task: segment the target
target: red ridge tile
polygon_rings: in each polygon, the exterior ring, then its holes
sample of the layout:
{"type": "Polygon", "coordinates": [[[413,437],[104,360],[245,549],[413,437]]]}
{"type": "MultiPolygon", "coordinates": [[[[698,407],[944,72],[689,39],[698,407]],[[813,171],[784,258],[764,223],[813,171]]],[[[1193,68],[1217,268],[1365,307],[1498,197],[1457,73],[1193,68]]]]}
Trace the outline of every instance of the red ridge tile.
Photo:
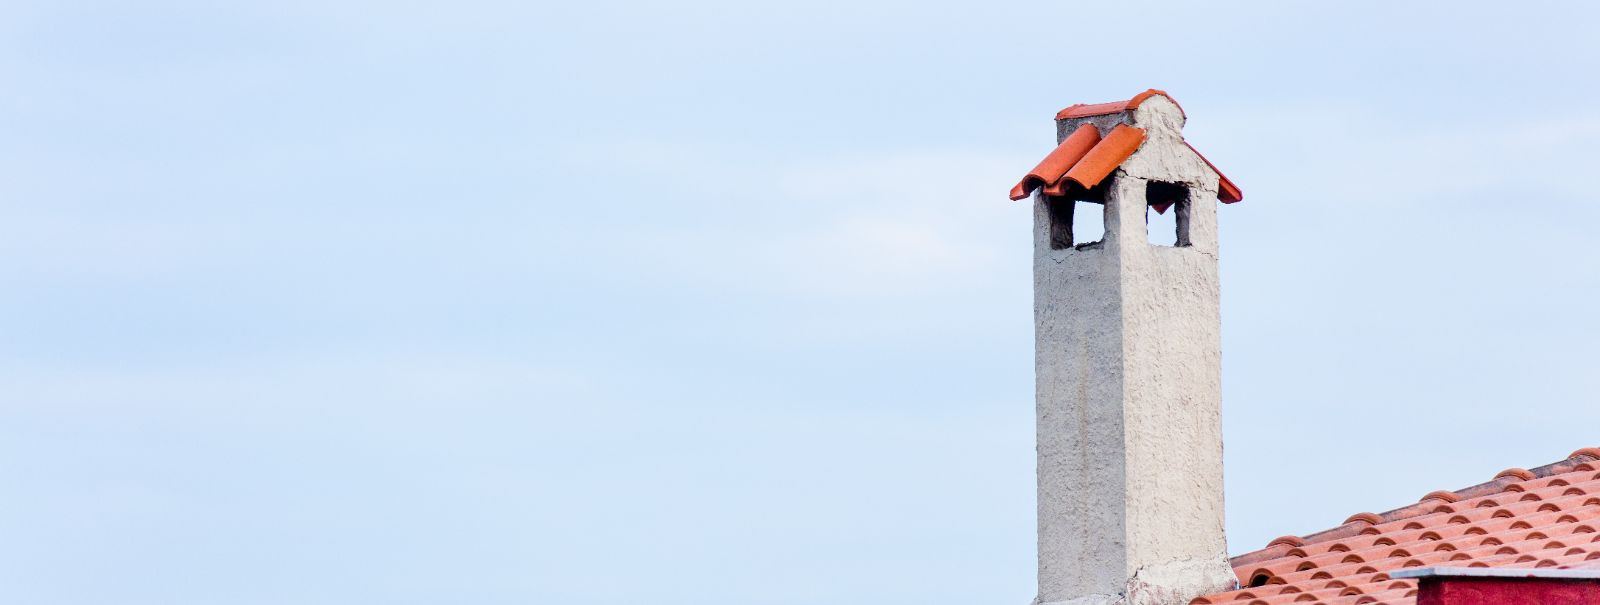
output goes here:
{"type": "Polygon", "coordinates": [[[1165,97],[1179,107],[1180,113],[1184,113],[1182,107],[1169,95],[1163,91],[1155,89],[1149,89],[1128,100],[1091,104],[1075,104],[1059,111],[1056,116],[1056,120],[1097,116],[1134,110],[1147,99],[1157,95],[1165,97]]]}
{"type": "Polygon", "coordinates": [[[1375,514],[1367,512],[1362,512],[1351,516],[1344,521],[1344,524],[1359,523],[1364,523],[1368,525],[1375,525],[1382,522],[1382,518],[1375,514]]]}
{"type": "Polygon", "coordinates": [[[1515,467],[1506,469],[1495,475],[1494,479],[1509,478],[1516,478],[1524,481],[1536,478],[1531,472],[1525,469],[1515,467]]]}
{"type": "Polygon", "coordinates": [[[1418,502],[1425,502],[1429,500],[1440,500],[1446,502],[1455,502],[1459,500],[1459,496],[1455,493],[1450,491],[1437,490],[1427,494],[1418,502]]]}

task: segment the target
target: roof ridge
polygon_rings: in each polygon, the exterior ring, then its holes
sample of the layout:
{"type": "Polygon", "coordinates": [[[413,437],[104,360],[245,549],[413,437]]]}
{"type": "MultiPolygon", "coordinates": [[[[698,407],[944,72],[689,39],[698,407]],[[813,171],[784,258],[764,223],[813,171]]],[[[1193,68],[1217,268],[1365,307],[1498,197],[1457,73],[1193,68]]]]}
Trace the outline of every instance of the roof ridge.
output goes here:
{"type": "Polygon", "coordinates": [[[1080,103],[1071,105],[1059,111],[1056,116],[1056,120],[1090,117],[1135,110],[1146,100],[1154,96],[1159,95],[1166,98],[1179,108],[1180,113],[1186,118],[1186,114],[1180,104],[1166,92],[1158,89],[1150,88],[1126,100],[1088,104],[1080,103]]]}

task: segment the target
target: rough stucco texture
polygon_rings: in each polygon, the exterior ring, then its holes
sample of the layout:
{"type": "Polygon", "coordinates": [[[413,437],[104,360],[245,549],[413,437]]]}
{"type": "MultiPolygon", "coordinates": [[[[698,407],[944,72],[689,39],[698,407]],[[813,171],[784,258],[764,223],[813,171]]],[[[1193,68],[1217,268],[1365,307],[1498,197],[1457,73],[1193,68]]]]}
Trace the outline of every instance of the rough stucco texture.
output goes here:
{"type": "Polygon", "coordinates": [[[1085,121],[1105,130],[1120,122],[1147,129],[1149,138],[1109,181],[1103,205],[1106,234],[1101,244],[1057,250],[1049,245],[1050,218],[1042,201],[1035,204],[1035,286],[1038,476],[1039,603],[1187,604],[1194,596],[1231,588],[1236,580],[1227,562],[1223,525],[1222,448],[1220,422],[1220,325],[1216,221],[1217,176],[1181,141],[1182,113],[1166,98],[1153,98],[1130,114],[1062,121],[1059,130],[1067,133],[1085,121]],[[1145,186],[1148,181],[1178,182],[1188,187],[1190,246],[1170,247],[1147,243],[1145,186]]]}

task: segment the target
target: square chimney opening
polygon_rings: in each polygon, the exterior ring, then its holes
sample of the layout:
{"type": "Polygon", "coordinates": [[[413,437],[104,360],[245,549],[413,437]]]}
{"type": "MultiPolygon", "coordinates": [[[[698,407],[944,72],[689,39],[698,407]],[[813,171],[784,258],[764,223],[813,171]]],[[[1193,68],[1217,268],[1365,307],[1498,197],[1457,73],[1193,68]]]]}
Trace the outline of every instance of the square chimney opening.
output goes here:
{"type": "Polygon", "coordinates": [[[1188,188],[1185,184],[1159,181],[1146,182],[1146,215],[1148,240],[1151,244],[1164,246],[1183,247],[1190,245],[1189,228],[1190,205],[1188,188]]]}
{"type": "Polygon", "coordinates": [[[1050,244],[1052,249],[1083,249],[1097,246],[1104,240],[1105,232],[1104,187],[1086,189],[1074,188],[1065,196],[1042,195],[1050,221],[1050,244]]]}

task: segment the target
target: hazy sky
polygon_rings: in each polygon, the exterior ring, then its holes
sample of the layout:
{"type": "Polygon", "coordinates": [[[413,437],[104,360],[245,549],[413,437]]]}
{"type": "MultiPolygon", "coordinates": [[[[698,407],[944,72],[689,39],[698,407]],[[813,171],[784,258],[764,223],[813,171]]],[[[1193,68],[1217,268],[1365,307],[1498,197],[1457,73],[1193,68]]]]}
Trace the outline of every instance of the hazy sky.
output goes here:
{"type": "Polygon", "coordinates": [[[1246,191],[1245,202],[1221,209],[1229,544],[1234,553],[1410,503],[1429,491],[1484,482],[1506,467],[1543,465],[1600,442],[1600,249],[1600,101],[1593,3],[1315,3],[659,2],[10,2],[0,3],[0,602],[35,604],[1024,604],[1035,594],[1030,207],[1005,200],[1008,188],[1053,144],[1055,110],[1164,87],[1188,110],[1188,138],[1246,191]]]}

